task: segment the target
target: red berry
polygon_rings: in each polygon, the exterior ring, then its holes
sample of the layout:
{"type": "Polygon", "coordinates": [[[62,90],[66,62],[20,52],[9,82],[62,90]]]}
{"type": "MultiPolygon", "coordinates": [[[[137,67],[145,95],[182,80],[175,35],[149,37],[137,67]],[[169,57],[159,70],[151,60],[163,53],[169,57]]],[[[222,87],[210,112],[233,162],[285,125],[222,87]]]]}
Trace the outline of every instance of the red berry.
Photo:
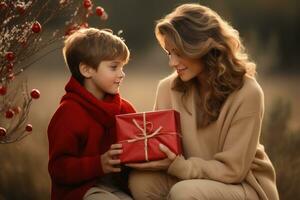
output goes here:
{"type": "Polygon", "coordinates": [[[17,10],[21,16],[23,13],[24,15],[25,9],[24,5],[20,5],[20,4],[16,6],[17,10]]]}
{"type": "Polygon", "coordinates": [[[10,110],[7,110],[5,114],[6,118],[10,119],[11,118],[14,116],[14,111],[12,109],[8,109],[10,110]]]}
{"type": "Polygon", "coordinates": [[[27,124],[25,128],[25,129],[27,132],[31,132],[33,129],[32,125],[31,124],[27,124]]]}
{"type": "Polygon", "coordinates": [[[98,16],[102,16],[104,12],[104,9],[102,7],[98,6],[97,8],[96,6],[96,13],[98,16]]]}
{"type": "Polygon", "coordinates": [[[0,137],[4,137],[6,134],[6,129],[2,127],[0,127],[0,137]]]}
{"type": "Polygon", "coordinates": [[[36,22],[33,23],[31,29],[34,33],[39,33],[42,29],[41,24],[40,23],[36,21],[36,22]]]}
{"type": "Polygon", "coordinates": [[[83,2],[83,6],[87,9],[88,9],[92,6],[92,2],[89,0],[84,0],[83,2]]]}
{"type": "Polygon", "coordinates": [[[33,99],[38,99],[40,97],[40,93],[39,90],[35,89],[32,89],[31,93],[30,94],[33,99]]]}
{"type": "Polygon", "coordinates": [[[6,3],[5,2],[1,2],[0,5],[0,9],[3,10],[1,9],[6,9],[8,7],[6,3]]]}
{"type": "Polygon", "coordinates": [[[1,85],[0,86],[0,95],[4,96],[7,92],[7,88],[5,86],[1,85]]]}
{"type": "Polygon", "coordinates": [[[15,58],[15,56],[13,52],[9,51],[10,52],[6,52],[5,58],[9,61],[13,61],[15,58]]]}

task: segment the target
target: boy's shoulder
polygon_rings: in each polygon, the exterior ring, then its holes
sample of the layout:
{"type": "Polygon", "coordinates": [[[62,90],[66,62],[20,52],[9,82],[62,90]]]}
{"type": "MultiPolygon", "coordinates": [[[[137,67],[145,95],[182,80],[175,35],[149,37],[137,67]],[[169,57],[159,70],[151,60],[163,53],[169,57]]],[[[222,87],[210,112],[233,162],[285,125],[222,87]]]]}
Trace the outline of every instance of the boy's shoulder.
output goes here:
{"type": "Polygon", "coordinates": [[[64,100],[63,102],[62,100],[56,112],[59,114],[66,114],[64,113],[72,115],[76,114],[76,115],[80,114],[84,112],[84,110],[80,104],[74,101],[64,100]]]}
{"type": "Polygon", "coordinates": [[[89,126],[88,121],[86,117],[86,115],[82,107],[77,103],[73,101],[61,101],[60,105],[59,106],[50,121],[48,127],[47,132],[48,136],[51,141],[57,140],[63,138],[72,137],[79,134],[85,134],[88,126],[89,126]]]}
{"type": "Polygon", "coordinates": [[[78,122],[83,122],[84,118],[84,109],[77,103],[73,101],[62,101],[54,114],[51,120],[50,124],[53,123],[63,123],[67,126],[71,125],[72,126],[73,126],[79,123],[79,124],[83,124],[78,122]]]}
{"type": "Polygon", "coordinates": [[[123,98],[121,98],[122,114],[131,113],[137,112],[136,111],[134,107],[131,102],[130,102],[127,100],[123,98]]]}

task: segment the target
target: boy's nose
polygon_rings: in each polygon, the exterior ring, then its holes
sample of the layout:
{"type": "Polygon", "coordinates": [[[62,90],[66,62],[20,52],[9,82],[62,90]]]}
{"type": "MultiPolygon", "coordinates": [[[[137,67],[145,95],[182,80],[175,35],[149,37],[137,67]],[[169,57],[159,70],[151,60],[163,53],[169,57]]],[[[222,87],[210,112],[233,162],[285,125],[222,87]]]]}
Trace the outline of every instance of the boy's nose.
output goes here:
{"type": "Polygon", "coordinates": [[[119,75],[120,78],[124,78],[126,74],[125,74],[123,70],[122,70],[119,75]]]}

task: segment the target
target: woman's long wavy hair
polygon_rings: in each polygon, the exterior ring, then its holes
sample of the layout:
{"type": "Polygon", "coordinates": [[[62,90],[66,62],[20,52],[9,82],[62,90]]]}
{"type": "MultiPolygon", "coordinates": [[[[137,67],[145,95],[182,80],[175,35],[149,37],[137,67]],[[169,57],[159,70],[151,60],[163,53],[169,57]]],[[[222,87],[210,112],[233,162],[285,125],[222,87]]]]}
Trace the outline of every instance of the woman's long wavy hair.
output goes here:
{"type": "MultiPolygon", "coordinates": [[[[250,61],[243,45],[240,40],[239,33],[215,12],[209,8],[198,4],[183,4],[162,19],[158,21],[155,30],[156,37],[163,48],[166,41],[176,48],[179,55],[191,58],[199,59],[204,65],[205,82],[209,89],[203,96],[199,93],[196,97],[197,128],[204,127],[217,120],[222,106],[229,95],[236,90],[240,89],[243,85],[244,75],[248,75],[254,77],[256,72],[256,65],[250,61]]],[[[182,98],[182,102],[188,113],[185,100],[189,93],[190,89],[194,86],[200,91],[202,87],[196,78],[186,82],[177,77],[174,82],[173,89],[183,93],[182,98]]]]}

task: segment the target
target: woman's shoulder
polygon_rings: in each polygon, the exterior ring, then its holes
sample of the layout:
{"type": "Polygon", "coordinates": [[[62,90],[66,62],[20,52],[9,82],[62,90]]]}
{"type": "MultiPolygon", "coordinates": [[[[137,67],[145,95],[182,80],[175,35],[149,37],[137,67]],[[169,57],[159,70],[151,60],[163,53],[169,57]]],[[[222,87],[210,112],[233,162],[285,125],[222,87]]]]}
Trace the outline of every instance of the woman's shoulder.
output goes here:
{"type": "Polygon", "coordinates": [[[176,78],[176,74],[172,74],[159,81],[157,88],[155,104],[154,105],[154,110],[166,109],[170,109],[172,104],[171,95],[172,88],[172,84],[175,78],[176,78]]]}
{"type": "Polygon", "coordinates": [[[174,81],[177,76],[176,73],[173,73],[168,76],[160,80],[158,84],[158,89],[166,90],[170,90],[172,87],[174,81]]]}
{"type": "Polygon", "coordinates": [[[264,94],[262,89],[258,82],[257,81],[254,77],[246,76],[244,78],[244,83],[242,87],[238,92],[240,95],[242,97],[247,99],[250,98],[253,100],[255,99],[259,99],[263,98],[264,94]]]}
{"type": "Polygon", "coordinates": [[[231,103],[229,104],[236,105],[233,107],[236,107],[243,111],[243,113],[251,113],[260,112],[264,110],[264,96],[263,91],[259,84],[254,77],[245,76],[244,81],[242,88],[241,88],[232,94],[229,98],[231,103]]]}

